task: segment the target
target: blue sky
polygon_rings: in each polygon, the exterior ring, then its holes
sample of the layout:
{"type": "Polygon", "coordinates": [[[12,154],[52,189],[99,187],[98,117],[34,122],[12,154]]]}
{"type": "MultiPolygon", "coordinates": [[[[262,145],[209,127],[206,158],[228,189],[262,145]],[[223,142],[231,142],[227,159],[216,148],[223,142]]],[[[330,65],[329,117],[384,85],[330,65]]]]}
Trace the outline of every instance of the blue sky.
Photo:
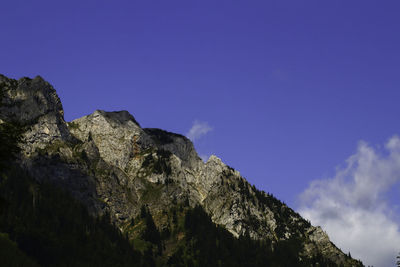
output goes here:
{"type": "MultiPolygon", "coordinates": [[[[299,201],[314,180],[336,180],[339,169],[348,167],[346,160],[355,155],[362,155],[360,141],[364,141],[383,160],[393,161],[385,147],[391,138],[400,132],[399,116],[400,112],[400,33],[400,1],[159,1],[2,1],[0,21],[0,73],[15,78],[40,75],[54,85],[64,105],[66,121],[92,113],[95,109],[114,110],[127,109],[145,127],[156,127],[188,135],[193,125],[202,125],[204,134],[193,141],[200,155],[216,154],[259,188],[272,193],[296,209],[312,208],[312,204],[299,201]]],[[[380,192],[379,203],[384,203],[393,215],[387,219],[398,223],[399,173],[394,172],[397,178],[387,189],[380,192]]],[[[324,220],[313,219],[323,224],[324,220]]]]}

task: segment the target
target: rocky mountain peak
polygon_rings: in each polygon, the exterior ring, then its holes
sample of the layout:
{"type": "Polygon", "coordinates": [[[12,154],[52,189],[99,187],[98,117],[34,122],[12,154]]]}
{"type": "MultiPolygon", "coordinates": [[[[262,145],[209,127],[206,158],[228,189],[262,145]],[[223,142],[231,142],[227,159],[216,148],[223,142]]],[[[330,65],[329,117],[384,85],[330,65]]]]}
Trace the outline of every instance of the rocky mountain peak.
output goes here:
{"type": "Polygon", "coordinates": [[[101,116],[103,117],[111,123],[118,124],[125,124],[131,122],[135,123],[139,128],[140,126],[140,125],[131,114],[127,111],[126,110],[109,112],[101,110],[97,110],[93,113],[93,117],[101,116]]]}
{"type": "Polygon", "coordinates": [[[182,135],[154,128],[145,128],[144,130],[150,137],[154,142],[156,146],[160,149],[168,151],[177,156],[181,161],[183,167],[192,168],[198,167],[201,162],[201,160],[196,151],[192,142],[186,137],[182,135]]]}
{"type": "Polygon", "coordinates": [[[122,169],[126,168],[129,161],[139,150],[135,152],[135,147],[146,147],[150,145],[152,141],[141,128],[132,115],[126,111],[112,112],[108,112],[100,110],[97,110],[91,114],[75,120],[67,124],[72,135],[83,142],[86,142],[91,139],[97,147],[101,156],[106,162],[122,169]]]}
{"type": "Polygon", "coordinates": [[[23,78],[17,81],[0,75],[0,120],[5,121],[13,120],[24,127],[21,161],[28,172],[39,181],[48,180],[70,191],[72,195],[81,201],[96,215],[107,213],[111,214],[111,219],[120,229],[129,228],[132,219],[139,215],[141,207],[146,207],[157,219],[156,224],[161,230],[169,227],[167,210],[177,206],[191,208],[199,205],[205,210],[215,224],[222,226],[236,237],[247,236],[255,240],[267,240],[273,244],[293,239],[301,240],[301,257],[313,257],[320,254],[332,261],[347,266],[358,266],[358,263],[345,255],[332,243],[322,229],[313,226],[294,211],[271,195],[258,190],[244,179],[239,172],[225,164],[216,156],[212,154],[205,164],[198,155],[191,141],[182,135],[154,128],[143,128],[128,111],[109,112],[97,110],[91,114],[67,123],[64,121],[62,105],[53,87],[39,76],[33,79],[23,78]]]}
{"type": "Polygon", "coordinates": [[[44,148],[47,144],[52,142],[56,139],[61,139],[65,140],[70,139],[70,136],[64,120],[64,111],[60,100],[54,88],[39,75],[32,79],[25,77],[18,80],[10,79],[2,75],[0,79],[1,96],[0,97],[0,119],[3,121],[11,121],[16,122],[21,126],[28,128],[23,137],[25,141],[28,145],[24,147],[24,151],[29,154],[36,150],[36,148],[44,148]]]}
{"type": "Polygon", "coordinates": [[[219,158],[215,155],[211,155],[207,161],[207,162],[211,162],[209,163],[213,162],[217,164],[221,165],[223,164],[221,159],[219,158]]]}
{"type": "Polygon", "coordinates": [[[54,88],[40,76],[37,76],[33,79],[25,77],[18,80],[10,79],[2,75],[0,78],[0,82],[2,89],[1,105],[3,118],[10,120],[16,120],[24,125],[32,123],[42,116],[52,115],[57,116],[57,119],[64,120],[64,111],[60,100],[54,88]]]}

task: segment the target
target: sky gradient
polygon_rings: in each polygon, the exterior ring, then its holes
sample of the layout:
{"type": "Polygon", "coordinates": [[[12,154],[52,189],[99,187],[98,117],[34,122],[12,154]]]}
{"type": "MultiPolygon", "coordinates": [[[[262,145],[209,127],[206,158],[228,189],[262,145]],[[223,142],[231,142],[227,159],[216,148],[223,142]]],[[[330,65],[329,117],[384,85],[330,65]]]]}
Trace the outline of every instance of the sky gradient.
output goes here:
{"type": "MultiPolygon", "coordinates": [[[[95,109],[114,110],[127,110],[145,127],[156,127],[190,136],[202,157],[214,154],[239,171],[249,182],[274,195],[296,209],[305,211],[314,207],[313,203],[303,203],[301,196],[313,189],[313,181],[335,181],[340,170],[349,167],[347,159],[360,154],[360,141],[364,141],[382,159],[392,158],[384,148],[400,131],[399,117],[400,111],[400,30],[399,1],[140,1],[7,1],[2,2],[0,21],[0,73],[13,78],[40,75],[55,87],[62,101],[67,121],[92,113],[95,109]]],[[[373,201],[385,204],[391,215],[387,219],[395,225],[394,230],[398,235],[399,172],[393,172],[394,180],[386,190],[375,192],[381,196],[373,201]]],[[[394,259],[392,249],[390,255],[374,264],[378,266],[388,266],[394,259]]],[[[353,184],[355,177],[349,174],[344,185],[353,184]]],[[[388,172],[381,172],[374,181],[386,178],[388,172]]],[[[355,209],[362,208],[352,202],[355,209]]],[[[393,250],[400,251],[400,245],[393,250]]]]}

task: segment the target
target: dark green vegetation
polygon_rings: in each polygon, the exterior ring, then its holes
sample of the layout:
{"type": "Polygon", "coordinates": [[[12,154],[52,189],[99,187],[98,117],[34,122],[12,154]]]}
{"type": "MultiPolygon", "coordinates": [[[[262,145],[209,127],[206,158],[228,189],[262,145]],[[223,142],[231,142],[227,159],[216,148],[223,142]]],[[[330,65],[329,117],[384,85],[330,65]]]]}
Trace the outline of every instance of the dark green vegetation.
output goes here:
{"type": "Polygon", "coordinates": [[[11,161],[13,154],[18,151],[16,143],[19,139],[15,126],[6,124],[1,126],[0,133],[1,160],[0,185],[0,263],[10,266],[70,266],[144,266],[141,254],[133,249],[128,240],[110,222],[108,214],[98,218],[91,217],[86,208],[62,190],[49,184],[39,184],[11,161]]]}
{"type": "Polygon", "coordinates": [[[34,266],[33,261],[43,266],[164,266],[318,266],[312,263],[320,262],[320,266],[334,266],[320,257],[300,261],[298,255],[301,249],[301,242],[295,239],[280,242],[273,246],[268,242],[253,241],[247,236],[236,239],[225,229],[215,225],[201,207],[191,209],[187,207],[172,209],[167,215],[170,219],[170,226],[159,232],[149,211],[144,208],[140,216],[129,223],[133,226],[142,224],[135,233],[138,238],[133,239],[134,249],[125,236],[110,223],[107,215],[96,219],[90,216],[82,205],[54,186],[35,183],[20,171],[13,170],[3,174],[0,187],[1,203],[0,232],[8,234],[18,247],[2,235],[7,242],[0,242],[1,251],[11,250],[7,258],[26,262],[25,266],[34,266]]]}
{"type": "Polygon", "coordinates": [[[295,239],[279,242],[274,245],[267,241],[254,241],[248,236],[242,236],[238,239],[234,238],[228,231],[221,227],[215,225],[201,207],[199,206],[192,210],[188,211],[185,217],[185,243],[169,260],[170,266],[264,266],[267,264],[269,266],[316,266],[316,262],[323,266],[335,266],[335,265],[318,257],[313,259],[302,259],[298,257],[301,250],[301,245],[300,241],[295,239]]]}
{"type": "MultiPolygon", "coordinates": [[[[84,206],[76,201],[60,189],[48,184],[37,184],[18,168],[13,168],[1,174],[0,187],[0,232],[8,234],[9,239],[16,243],[21,254],[25,255],[43,266],[132,266],[141,265],[141,255],[134,251],[128,240],[110,222],[108,214],[96,219],[90,216],[84,206]]],[[[5,249],[10,250],[10,242],[1,242],[1,252],[5,249]]],[[[16,259],[19,258],[17,251],[12,254],[16,259]]]]}
{"type": "MultiPolygon", "coordinates": [[[[177,203],[168,210],[162,211],[158,214],[151,214],[147,207],[143,206],[138,216],[130,220],[123,228],[122,232],[111,223],[107,214],[97,218],[92,217],[84,206],[61,189],[51,184],[36,182],[15,163],[13,157],[18,151],[17,144],[20,131],[16,125],[9,123],[0,125],[0,243],[0,263],[9,266],[337,266],[318,255],[312,259],[301,256],[302,244],[299,237],[277,242],[266,241],[255,241],[246,236],[236,238],[224,228],[214,224],[208,214],[199,206],[191,208],[188,201],[177,203]],[[164,225],[161,230],[157,225],[164,225]]],[[[160,163],[151,158],[146,159],[149,166],[153,166],[156,172],[169,172],[162,160],[169,155],[158,153],[160,163]]],[[[279,206],[278,203],[268,203],[276,199],[271,196],[263,198],[260,193],[258,201],[266,205],[279,206]]]]}
{"type": "Polygon", "coordinates": [[[18,125],[11,123],[5,122],[0,125],[0,146],[1,144],[0,151],[0,171],[4,169],[10,161],[14,159],[16,154],[20,151],[17,144],[20,140],[21,129],[18,125]]]}
{"type": "Polygon", "coordinates": [[[160,266],[253,266],[338,266],[334,263],[325,259],[320,255],[316,255],[312,259],[300,256],[302,248],[301,240],[295,238],[278,242],[274,244],[268,241],[254,241],[248,236],[243,236],[236,238],[224,228],[216,225],[212,222],[210,217],[201,206],[191,208],[182,203],[162,213],[160,220],[166,219],[168,227],[160,230],[155,226],[153,217],[145,206],[142,207],[140,215],[129,223],[125,230],[136,246],[148,259],[152,258],[155,262],[147,262],[160,266]]]}
{"type": "Polygon", "coordinates": [[[0,234],[0,257],[2,266],[28,266],[26,267],[35,266],[40,266],[36,263],[23,252],[19,249],[16,243],[10,240],[7,234],[1,233],[0,234]]]}

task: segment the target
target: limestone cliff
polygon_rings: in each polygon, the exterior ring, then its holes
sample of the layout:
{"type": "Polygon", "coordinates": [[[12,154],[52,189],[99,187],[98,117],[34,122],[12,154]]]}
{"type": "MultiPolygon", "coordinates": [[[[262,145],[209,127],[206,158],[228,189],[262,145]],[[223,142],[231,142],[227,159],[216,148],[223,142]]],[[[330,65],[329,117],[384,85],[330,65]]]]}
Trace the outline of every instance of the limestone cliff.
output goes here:
{"type": "MultiPolygon", "coordinates": [[[[294,211],[272,196],[258,190],[252,186],[235,170],[226,165],[217,156],[211,156],[205,164],[197,154],[192,143],[184,136],[157,129],[142,128],[132,115],[126,111],[112,112],[97,110],[91,114],[68,123],[64,121],[62,105],[53,87],[39,76],[33,79],[23,78],[17,81],[0,75],[0,123],[7,121],[18,123],[23,129],[23,140],[20,145],[22,150],[19,161],[38,181],[46,180],[65,188],[85,204],[94,215],[110,212],[116,225],[122,228],[128,221],[139,213],[141,206],[147,205],[153,214],[160,214],[169,207],[184,202],[191,206],[200,205],[205,209],[215,223],[223,226],[235,236],[248,235],[254,239],[267,239],[276,242],[294,237],[303,240],[303,252],[301,257],[322,254],[339,265],[359,267],[360,263],[348,257],[335,246],[321,228],[313,226],[294,211]]],[[[158,227],[163,228],[163,220],[158,220],[158,227]]]]}

